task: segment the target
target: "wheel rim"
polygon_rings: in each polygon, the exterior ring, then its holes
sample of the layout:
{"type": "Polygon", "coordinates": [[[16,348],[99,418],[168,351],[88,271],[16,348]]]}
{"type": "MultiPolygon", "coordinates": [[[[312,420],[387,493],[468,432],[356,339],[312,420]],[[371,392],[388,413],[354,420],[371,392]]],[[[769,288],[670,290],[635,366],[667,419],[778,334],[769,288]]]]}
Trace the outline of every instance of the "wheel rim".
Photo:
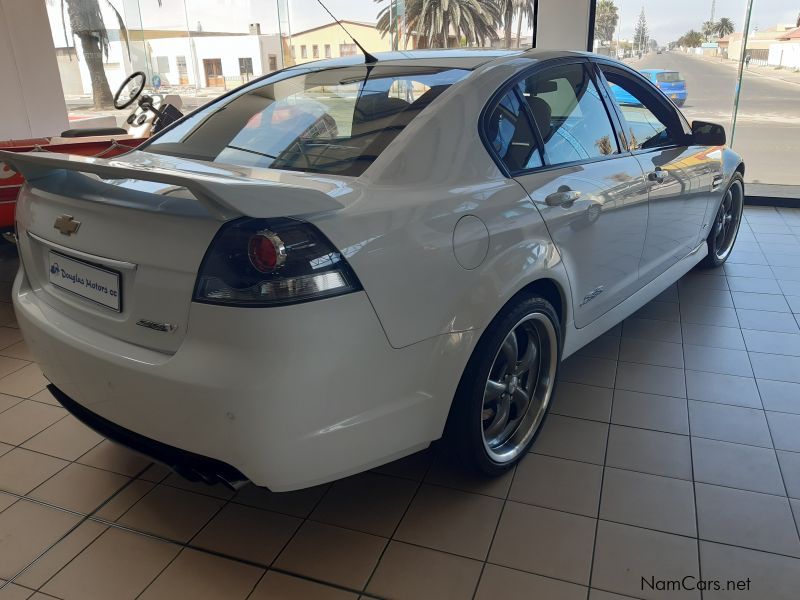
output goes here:
{"type": "Polygon", "coordinates": [[[743,196],[741,183],[736,181],[727,190],[715,218],[713,233],[715,242],[715,256],[720,261],[725,260],[732,250],[739,229],[743,207],[743,196]]]}
{"type": "Polygon", "coordinates": [[[506,336],[496,354],[485,385],[481,417],[482,432],[484,446],[491,459],[500,463],[512,461],[524,450],[542,422],[551,398],[557,363],[557,341],[555,329],[550,319],[542,313],[533,313],[520,320],[506,336]]]}

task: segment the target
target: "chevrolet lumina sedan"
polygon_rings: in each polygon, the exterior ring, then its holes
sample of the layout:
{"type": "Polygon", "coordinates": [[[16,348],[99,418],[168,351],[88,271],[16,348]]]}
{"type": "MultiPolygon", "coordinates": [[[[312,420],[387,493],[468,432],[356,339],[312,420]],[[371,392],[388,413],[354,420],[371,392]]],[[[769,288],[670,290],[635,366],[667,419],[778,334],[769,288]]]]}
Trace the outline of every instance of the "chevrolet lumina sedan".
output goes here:
{"type": "Polygon", "coordinates": [[[656,85],[623,64],[592,54],[545,51],[450,51],[397,52],[298,65],[251,82],[192,113],[131,153],[110,160],[45,153],[0,155],[28,180],[20,196],[16,223],[21,264],[12,292],[20,328],[58,400],[77,418],[104,435],[164,463],[189,478],[235,485],[248,480],[276,491],[297,489],[353,474],[421,450],[444,435],[471,469],[491,476],[504,472],[531,448],[552,403],[560,362],[654,298],[696,265],[720,266],[733,248],[742,213],[744,164],[726,146],[723,128],[704,122],[689,123],[656,85]],[[617,85],[639,100],[637,107],[617,103],[609,85],[617,85]]]}

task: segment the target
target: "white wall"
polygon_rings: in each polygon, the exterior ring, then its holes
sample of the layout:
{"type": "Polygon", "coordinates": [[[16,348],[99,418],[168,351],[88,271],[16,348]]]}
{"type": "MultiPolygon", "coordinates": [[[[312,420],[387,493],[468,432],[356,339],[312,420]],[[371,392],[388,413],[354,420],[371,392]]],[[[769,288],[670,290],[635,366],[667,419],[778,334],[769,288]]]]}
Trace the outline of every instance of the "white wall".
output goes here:
{"type": "Polygon", "coordinates": [[[573,50],[587,51],[590,0],[539,0],[539,10],[538,17],[539,29],[537,33],[537,48],[544,49],[573,50]]]}
{"type": "Polygon", "coordinates": [[[0,140],[50,136],[55,135],[68,128],[68,120],[55,52],[44,0],[0,0],[0,81],[2,88],[0,95],[0,140]]]}
{"type": "Polygon", "coordinates": [[[796,43],[779,43],[771,44],[769,48],[768,64],[774,66],[779,66],[785,68],[789,68],[800,69],[800,42],[796,43]]]}

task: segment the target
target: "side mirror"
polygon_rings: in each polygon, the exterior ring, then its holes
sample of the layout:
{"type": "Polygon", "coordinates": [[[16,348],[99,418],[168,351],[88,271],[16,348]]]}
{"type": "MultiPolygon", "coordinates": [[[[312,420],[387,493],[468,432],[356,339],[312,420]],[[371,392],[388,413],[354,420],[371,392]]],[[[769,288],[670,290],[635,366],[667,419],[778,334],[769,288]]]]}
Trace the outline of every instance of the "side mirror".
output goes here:
{"type": "Polygon", "coordinates": [[[707,146],[721,146],[726,144],[726,134],[723,126],[713,123],[701,121],[693,121],[691,127],[692,132],[691,136],[693,144],[707,146]]]}

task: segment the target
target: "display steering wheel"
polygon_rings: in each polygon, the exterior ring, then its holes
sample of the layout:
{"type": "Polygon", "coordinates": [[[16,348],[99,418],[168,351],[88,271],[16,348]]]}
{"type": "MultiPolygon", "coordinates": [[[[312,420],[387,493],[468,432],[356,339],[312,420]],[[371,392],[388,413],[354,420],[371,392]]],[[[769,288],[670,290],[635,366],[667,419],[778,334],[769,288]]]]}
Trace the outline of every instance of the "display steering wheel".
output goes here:
{"type": "Polygon", "coordinates": [[[122,83],[116,92],[113,98],[114,107],[119,110],[125,109],[135,102],[142,92],[146,84],[146,73],[138,71],[128,76],[122,83]],[[126,100],[121,99],[122,93],[128,89],[129,94],[126,100]],[[132,83],[134,86],[131,90],[132,83]]]}

